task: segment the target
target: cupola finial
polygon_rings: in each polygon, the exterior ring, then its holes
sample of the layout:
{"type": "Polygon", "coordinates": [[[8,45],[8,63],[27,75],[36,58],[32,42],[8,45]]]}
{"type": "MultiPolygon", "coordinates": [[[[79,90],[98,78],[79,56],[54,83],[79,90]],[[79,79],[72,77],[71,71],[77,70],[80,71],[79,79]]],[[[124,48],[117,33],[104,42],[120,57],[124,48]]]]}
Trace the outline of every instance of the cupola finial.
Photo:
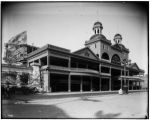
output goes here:
{"type": "Polygon", "coordinates": [[[114,39],[115,44],[120,44],[122,40],[122,36],[119,34],[115,34],[114,39]]]}
{"type": "Polygon", "coordinates": [[[101,22],[98,21],[94,23],[93,30],[95,33],[96,34],[101,34],[102,32],[103,27],[101,22]]]}

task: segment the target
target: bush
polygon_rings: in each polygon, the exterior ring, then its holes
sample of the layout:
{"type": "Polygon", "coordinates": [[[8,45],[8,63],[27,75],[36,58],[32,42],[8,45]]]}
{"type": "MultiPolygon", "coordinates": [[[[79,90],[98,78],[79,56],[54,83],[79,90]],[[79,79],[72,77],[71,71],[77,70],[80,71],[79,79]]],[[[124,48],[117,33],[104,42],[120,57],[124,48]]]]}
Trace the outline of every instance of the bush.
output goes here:
{"type": "Polygon", "coordinates": [[[20,89],[20,90],[22,93],[23,94],[31,94],[38,93],[38,91],[36,87],[32,87],[22,86],[20,89]]]}

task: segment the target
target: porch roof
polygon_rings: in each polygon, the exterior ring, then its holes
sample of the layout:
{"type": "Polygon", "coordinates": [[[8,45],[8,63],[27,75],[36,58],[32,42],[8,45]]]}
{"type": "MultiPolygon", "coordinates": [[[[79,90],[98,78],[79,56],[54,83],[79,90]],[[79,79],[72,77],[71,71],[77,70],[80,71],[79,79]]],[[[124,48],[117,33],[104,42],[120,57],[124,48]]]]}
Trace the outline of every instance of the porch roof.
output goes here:
{"type": "Polygon", "coordinates": [[[144,80],[139,76],[121,76],[120,75],[119,80],[121,80],[121,78],[126,78],[127,80],[134,81],[143,82],[144,80]]]}

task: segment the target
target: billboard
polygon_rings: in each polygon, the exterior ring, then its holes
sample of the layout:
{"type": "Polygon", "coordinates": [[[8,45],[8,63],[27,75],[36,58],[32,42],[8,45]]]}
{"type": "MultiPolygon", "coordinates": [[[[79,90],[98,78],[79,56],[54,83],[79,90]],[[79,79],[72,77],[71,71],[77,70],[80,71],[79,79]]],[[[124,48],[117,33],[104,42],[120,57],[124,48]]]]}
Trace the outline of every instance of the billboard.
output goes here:
{"type": "Polygon", "coordinates": [[[8,43],[5,44],[5,47],[4,58],[3,58],[6,63],[17,63],[17,61],[23,58],[24,56],[25,58],[26,53],[27,49],[26,51],[27,48],[22,46],[22,45],[27,44],[27,31],[25,31],[11,38],[8,42],[8,43]]]}

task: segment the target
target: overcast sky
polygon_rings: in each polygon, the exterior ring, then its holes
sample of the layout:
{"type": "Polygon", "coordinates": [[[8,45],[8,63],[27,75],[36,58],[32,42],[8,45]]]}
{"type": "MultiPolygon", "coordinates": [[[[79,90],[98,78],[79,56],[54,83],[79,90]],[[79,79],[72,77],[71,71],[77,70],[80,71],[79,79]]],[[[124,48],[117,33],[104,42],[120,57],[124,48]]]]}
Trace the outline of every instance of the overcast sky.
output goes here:
{"type": "Polygon", "coordinates": [[[146,10],[143,4],[119,2],[115,3],[115,2],[109,3],[111,2],[33,2],[27,3],[23,3],[6,4],[2,4],[2,42],[5,43],[12,37],[19,33],[23,32],[25,30],[27,31],[27,35],[28,45],[34,43],[35,46],[41,47],[47,44],[50,44],[65,48],[70,49],[72,52],[84,47],[85,41],[89,39],[94,33],[92,29],[94,22],[99,21],[103,24],[103,29],[102,34],[113,43],[114,43],[113,38],[116,33],[120,33],[123,37],[122,44],[129,48],[130,52],[129,56],[132,61],[137,63],[139,67],[147,72],[148,63],[148,47],[147,49],[148,43],[148,32],[147,28],[148,24],[146,10]]]}

